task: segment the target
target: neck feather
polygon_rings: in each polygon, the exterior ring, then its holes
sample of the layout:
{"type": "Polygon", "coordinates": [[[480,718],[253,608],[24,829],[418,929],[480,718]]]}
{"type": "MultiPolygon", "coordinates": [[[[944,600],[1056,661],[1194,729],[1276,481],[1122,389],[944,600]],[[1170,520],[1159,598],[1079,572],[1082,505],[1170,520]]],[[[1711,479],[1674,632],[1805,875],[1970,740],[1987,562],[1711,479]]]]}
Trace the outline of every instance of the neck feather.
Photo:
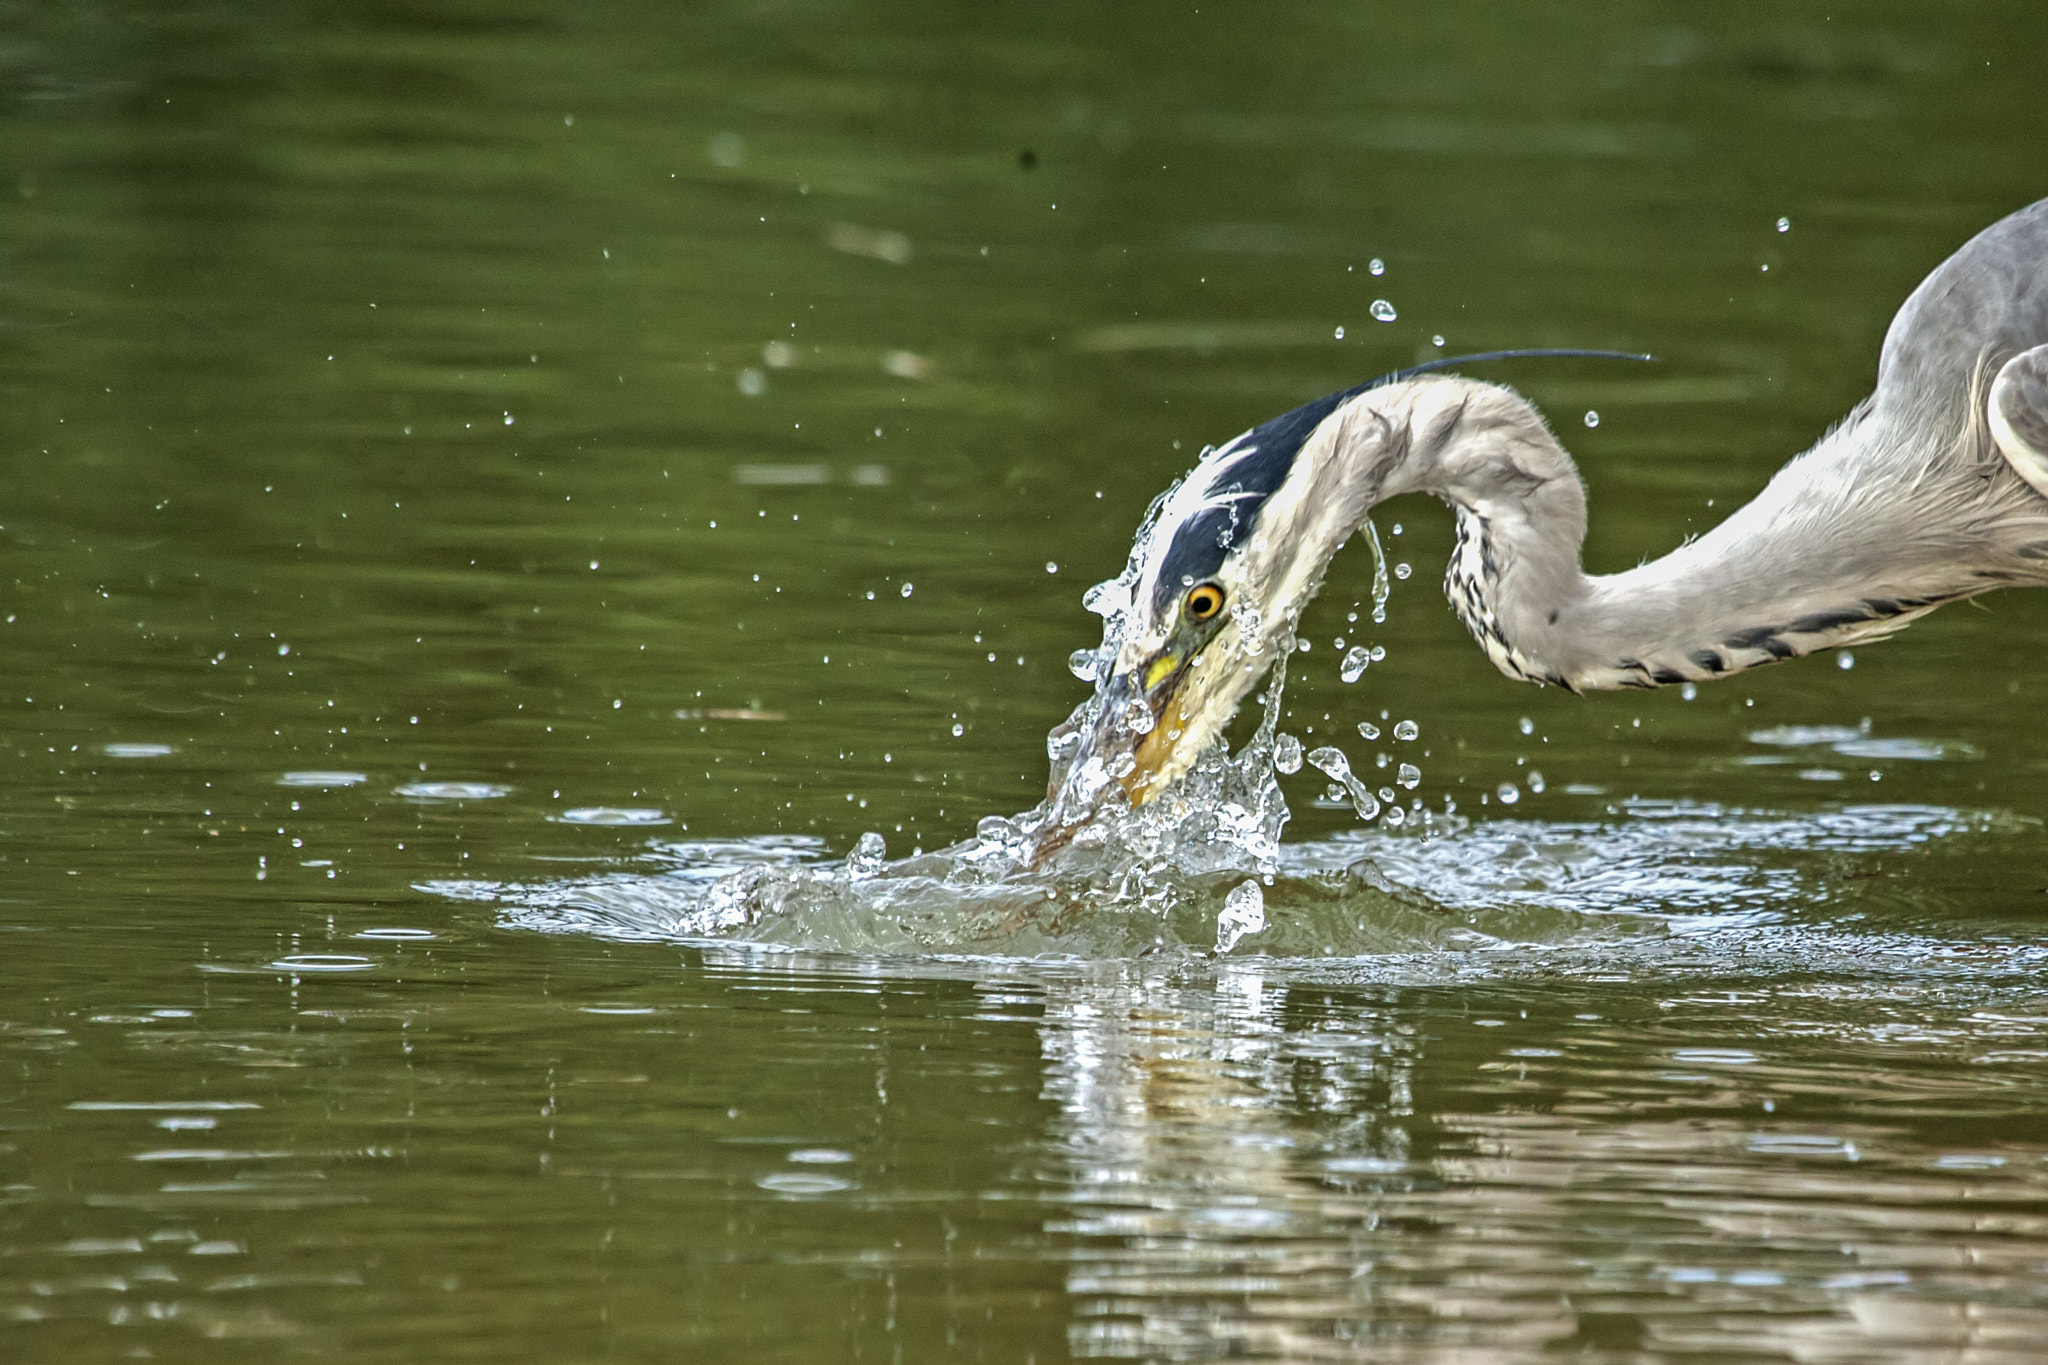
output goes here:
{"type": "Polygon", "coordinates": [[[1431,377],[1369,390],[1330,418],[1328,457],[1351,476],[1343,514],[1354,528],[1374,502],[1408,491],[1430,492],[1455,507],[1459,534],[1444,586],[1454,609],[1497,666],[1510,676],[1578,691],[1702,680],[1825,648],[1882,637],[1945,602],[2013,582],[2043,582],[2042,558],[2021,551],[2048,544],[2048,517],[2001,462],[1966,439],[1935,450],[1905,448],[1864,409],[1777,475],[1760,495],[1710,532],[1655,561],[1613,575],[1587,576],[1579,563],[1587,516],[1584,491],[1569,457],[1528,402],[1506,389],[1462,379],[1431,377]]]}

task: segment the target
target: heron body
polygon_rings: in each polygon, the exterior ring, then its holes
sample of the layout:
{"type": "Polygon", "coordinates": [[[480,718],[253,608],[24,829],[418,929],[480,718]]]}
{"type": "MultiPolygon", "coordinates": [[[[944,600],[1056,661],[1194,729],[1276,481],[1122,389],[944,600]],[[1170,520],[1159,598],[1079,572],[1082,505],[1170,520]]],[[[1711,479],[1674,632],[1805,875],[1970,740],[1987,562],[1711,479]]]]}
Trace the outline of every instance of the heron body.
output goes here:
{"type": "Polygon", "coordinates": [[[1984,230],[1928,276],[1902,305],[1884,338],[1874,392],[1721,525],[1658,559],[1618,574],[1588,575],[1581,566],[1587,500],[1574,465],[1535,407],[1510,389],[1453,375],[1405,375],[1310,403],[1216,448],[1154,505],[1108,609],[1115,650],[1092,701],[1071,722],[1084,743],[1051,794],[1054,812],[1071,821],[1113,782],[1135,803],[1164,791],[1217,736],[1293,635],[1332,558],[1383,499],[1428,492],[1454,508],[1458,534],[1444,584],[1455,613],[1508,677],[1580,691],[1702,681],[1822,649],[1881,638],[1942,604],[2002,586],[2048,584],[2048,198],[1984,230]]]}

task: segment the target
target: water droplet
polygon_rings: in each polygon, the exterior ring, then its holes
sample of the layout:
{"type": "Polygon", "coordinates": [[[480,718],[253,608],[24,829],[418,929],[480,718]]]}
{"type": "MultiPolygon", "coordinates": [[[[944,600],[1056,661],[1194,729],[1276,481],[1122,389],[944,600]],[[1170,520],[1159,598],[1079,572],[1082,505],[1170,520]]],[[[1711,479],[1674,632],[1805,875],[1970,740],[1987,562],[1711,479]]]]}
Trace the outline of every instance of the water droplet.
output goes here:
{"type": "Polygon", "coordinates": [[[1584,415],[1584,425],[1588,428],[1597,428],[1601,422],[1597,411],[1588,409],[1584,415]]]}
{"type": "Polygon", "coordinates": [[[902,584],[900,591],[900,596],[907,599],[912,596],[914,589],[914,584],[907,581],[902,584]]]}
{"type": "Polygon", "coordinates": [[[1243,937],[1264,932],[1266,922],[1262,889],[1257,881],[1248,880],[1232,890],[1226,898],[1224,909],[1218,914],[1216,924],[1216,953],[1229,953],[1243,937]]]}
{"type": "Polygon", "coordinates": [[[1855,659],[1853,653],[1847,650],[1842,650],[1837,653],[1837,664],[1839,668],[1845,671],[1853,669],[1855,665],[1855,659]]]}
{"type": "Polygon", "coordinates": [[[1154,727],[1155,721],[1151,707],[1141,698],[1135,698],[1126,704],[1120,718],[1123,725],[1133,734],[1142,735],[1149,733],[1154,727]]]}
{"type": "Polygon", "coordinates": [[[1335,327],[1334,334],[1335,339],[1340,341],[1345,338],[1345,329],[1342,325],[1335,327]]]}
{"type": "Polygon", "coordinates": [[[1056,561],[1046,561],[1045,570],[1048,575],[1056,575],[1059,571],[1059,567],[1056,561]]]}
{"type": "Polygon", "coordinates": [[[1681,687],[1680,694],[1683,700],[1688,701],[1696,699],[1698,692],[1697,685],[1691,682],[1687,682],[1681,687]]]}
{"type": "Polygon", "coordinates": [[[1543,774],[1538,770],[1531,770],[1526,779],[1526,784],[1531,793],[1538,794],[1543,793],[1547,787],[1543,774]]]}
{"type": "Polygon", "coordinates": [[[1370,304],[1369,312],[1374,319],[1381,322],[1390,322],[1396,320],[1397,316],[1396,308],[1390,301],[1383,299],[1376,299],[1370,304]]]}
{"type": "Polygon", "coordinates": [[[767,387],[767,378],[764,372],[758,369],[748,368],[740,371],[735,382],[741,394],[751,397],[763,394],[767,387]]]}
{"type": "Polygon", "coordinates": [[[1790,232],[1791,227],[1791,220],[1787,217],[1780,217],[1776,223],[1776,230],[1781,234],[1790,232]]]}
{"type": "Polygon", "coordinates": [[[1361,736],[1368,740],[1377,740],[1380,736],[1381,732],[1377,726],[1369,721],[1358,722],[1357,729],[1361,736]]]}
{"type": "Polygon", "coordinates": [[[1446,344],[1446,339],[1441,335],[1434,335],[1432,338],[1432,344],[1435,348],[1442,349],[1446,344]]]}
{"type": "Polygon", "coordinates": [[[1276,737],[1273,748],[1273,766],[1280,774],[1292,774],[1299,771],[1303,762],[1303,747],[1300,739],[1290,734],[1283,734],[1276,737]]]}
{"type": "Polygon", "coordinates": [[[1082,681],[1095,681],[1098,675],[1098,660],[1097,651],[1090,649],[1080,649],[1071,653],[1067,661],[1070,672],[1082,681]]]}
{"type": "Polygon", "coordinates": [[[1408,813],[1398,805],[1389,807],[1385,813],[1384,819],[1386,824],[1397,827],[1405,823],[1408,813]]]}
{"type": "Polygon", "coordinates": [[[1404,762],[1398,767],[1397,780],[1400,786],[1408,790],[1412,790],[1420,784],[1422,773],[1416,765],[1404,762]]]}
{"type": "Polygon", "coordinates": [[[1396,724],[1394,728],[1394,735],[1396,739],[1403,741],[1412,741],[1418,737],[1419,729],[1417,723],[1412,720],[1404,719],[1396,724]]]}
{"type": "Polygon", "coordinates": [[[1364,646],[1357,646],[1350,649],[1345,655],[1340,666],[1340,679],[1347,684],[1357,682],[1371,662],[1371,650],[1364,646]]]}
{"type": "Polygon", "coordinates": [[[1393,574],[1396,579],[1405,580],[1412,575],[1412,566],[1406,562],[1396,563],[1393,569],[1393,574]]]}
{"type": "Polygon", "coordinates": [[[1510,805],[1514,804],[1519,800],[1520,792],[1516,785],[1512,783],[1502,783],[1497,788],[1495,794],[1497,799],[1503,804],[1510,805]]]}
{"type": "Polygon", "coordinates": [[[1374,276],[1380,276],[1384,275],[1386,268],[1384,261],[1378,258],[1373,258],[1369,264],[1369,272],[1374,276]]]}
{"type": "Polygon", "coordinates": [[[1518,725],[1521,735],[1528,736],[1533,734],[1535,727],[1532,719],[1525,716],[1520,718],[1518,725]]]}
{"type": "Polygon", "coordinates": [[[1371,820],[1379,814],[1380,804],[1368,787],[1356,777],[1346,756],[1333,746],[1324,746],[1310,752],[1306,757],[1309,763],[1341,785],[1340,797],[1347,795],[1361,819],[1371,820]]]}
{"type": "Polygon", "coordinates": [[[963,724],[956,722],[951,728],[952,735],[957,738],[963,736],[965,728],[963,724]]]}

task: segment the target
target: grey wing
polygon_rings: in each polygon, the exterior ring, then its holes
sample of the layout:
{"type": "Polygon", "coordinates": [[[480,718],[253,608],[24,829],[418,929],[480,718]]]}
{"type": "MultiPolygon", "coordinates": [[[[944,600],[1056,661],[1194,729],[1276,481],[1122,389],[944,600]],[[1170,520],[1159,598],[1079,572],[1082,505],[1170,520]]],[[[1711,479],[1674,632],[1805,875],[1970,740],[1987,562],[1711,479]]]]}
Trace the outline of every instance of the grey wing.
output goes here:
{"type": "Polygon", "coordinates": [[[2010,465],[2036,490],[2048,495],[2048,345],[2039,345],[2013,358],[2000,369],[1987,396],[1987,423],[1995,443],[2010,465]]]}
{"type": "Polygon", "coordinates": [[[2013,213],[1977,234],[1934,271],[1909,295],[1888,329],[1880,359],[1875,403],[1897,420],[1910,412],[1961,422],[1978,366],[1988,361],[1996,367],[2018,353],[2048,343],[2048,198],[2013,213]]]}

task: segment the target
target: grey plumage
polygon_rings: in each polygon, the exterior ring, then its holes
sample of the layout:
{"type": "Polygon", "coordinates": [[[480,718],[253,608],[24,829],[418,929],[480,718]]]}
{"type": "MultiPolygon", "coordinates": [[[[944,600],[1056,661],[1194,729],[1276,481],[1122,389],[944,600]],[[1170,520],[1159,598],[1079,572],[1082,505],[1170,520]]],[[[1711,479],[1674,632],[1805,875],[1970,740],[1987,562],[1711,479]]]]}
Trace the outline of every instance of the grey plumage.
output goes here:
{"type": "Polygon", "coordinates": [[[1878,639],[1944,603],[2003,586],[2048,582],[2048,199],[1984,230],[1928,276],[1899,309],[1883,343],[1874,393],[1721,525],[1654,561],[1619,574],[1590,576],[1580,566],[1587,503],[1576,469],[1533,405],[1509,389],[1453,376],[1407,378],[1307,406],[1212,452],[1155,506],[1119,588],[1115,662],[1100,686],[1092,720],[1077,714],[1095,758],[1136,802],[1161,792],[1213,740],[1292,635],[1330,560],[1378,501],[1406,492],[1429,492],[1453,506],[1459,533],[1444,584],[1453,607],[1492,660],[1508,676],[1583,691],[1704,680],[1828,647],[1878,639]],[[1180,537],[1214,539],[1219,507],[1255,509],[1231,523],[1220,554],[1191,555],[1180,537]],[[1198,563],[1228,608],[1227,622],[1189,582],[1166,581],[1172,566],[1198,563]]]}

